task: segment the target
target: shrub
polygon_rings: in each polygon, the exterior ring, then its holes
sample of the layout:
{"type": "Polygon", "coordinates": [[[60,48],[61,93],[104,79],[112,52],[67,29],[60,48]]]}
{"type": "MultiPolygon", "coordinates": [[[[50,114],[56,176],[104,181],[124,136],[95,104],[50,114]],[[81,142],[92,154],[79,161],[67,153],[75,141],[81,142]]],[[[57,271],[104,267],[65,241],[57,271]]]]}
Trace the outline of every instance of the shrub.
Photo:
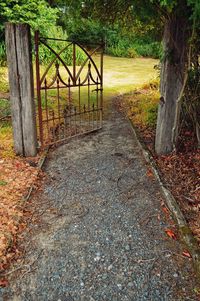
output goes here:
{"type": "Polygon", "coordinates": [[[6,54],[5,43],[3,42],[1,43],[0,44],[0,67],[6,66],[6,54]]]}
{"type": "Polygon", "coordinates": [[[11,110],[10,103],[8,100],[0,99],[0,118],[2,118],[10,115],[11,114],[11,110]]]}
{"type": "Polygon", "coordinates": [[[3,92],[7,92],[9,91],[8,80],[8,71],[6,67],[2,67],[1,65],[0,72],[0,91],[3,92]]]}
{"type": "Polygon", "coordinates": [[[138,54],[134,48],[128,48],[127,54],[128,52],[128,57],[133,58],[139,57],[138,56],[138,54]]]}
{"type": "Polygon", "coordinates": [[[146,109],[146,114],[147,112],[145,120],[146,125],[150,126],[151,127],[155,127],[156,125],[157,118],[158,104],[156,103],[149,103],[149,105],[146,109]]]}
{"type": "MultiPolygon", "coordinates": [[[[56,26],[57,22],[59,10],[56,8],[51,8],[45,0],[21,0],[19,4],[18,1],[8,1],[0,3],[0,18],[5,21],[2,24],[6,21],[17,23],[26,23],[30,25],[32,29],[32,36],[34,31],[39,29],[42,36],[60,38],[67,39],[67,34],[61,29],[63,28],[56,26]]],[[[6,65],[5,45],[3,41],[4,39],[4,25],[0,25],[0,42],[1,40],[0,49],[0,65],[6,65]]],[[[50,61],[54,56],[47,48],[41,46],[41,62],[44,64],[50,61]]],[[[67,64],[71,64],[72,53],[72,49],[67,49],[63,55],[63,57],[67,64]]],[[[57,52],[62,49],[64,43],[54,42],[50,43],[57,52]]],[[[84,57],[83,53],[77,50],[77,64],[83,61],[84,57]]]]}
{"type": "MultiPolygon", "coordinates": [[[[50,28],[48,32],[46,33],[46,37],[57,38],[63,39],[67,40],[68,38],[67,34],[63,30],[60,26],[55,26],[50,28]]],[[[40,49],[40,62],[45,65],[52,61],[55,56],[47,47],[41,44],[40,49]]],[[[72,46],[69,46],[61,55],[61,57],[67,65],[71,65],[72,64],[73,52],[72,46]]],[[[66,45],[66,42],[50,40],[49,39],[48,43],[57,53],[61,51],[66,45]]],[[[86,57],[84,53],[81,49],[77,47],[76,50],[76,60],[77,64],[81,64],[85,59],[85,57],[86,57]]]]}
{"type": "Polygon", "coordinates": [[[139,45],[138,40],[136,44],[135,42],[134,45],[135,50],[139,56],[145,57],[160,58],[161,56],[162,51],[161,44],[159,42],[147,43],[143,43],[143,40],[139,45]]]}
{"type": "Polygon", "coordinates": [[[76,41],[82,44],[90,46],[91,45],[98,44],[105,40],[106,32],[110,31],[109,30],[109,29],[104,30],[106,29],[100,23],[90,19],[80,19],[77,21],[70,19],[66,25],[66,29],[69,36],[70,40],[76,41]]]}
{"type": "Polygon", "coordinates": [[[103,39],[106,43],[105,53],[111,55],[119,57],[129,57],[134,58],[138,56],[160,58],[161,54],[161,45],[159,42],[155,42],[151,36],[134,36],[134,32],[132,35],[127,33],[123,34],[119,25],[108,26],[106,27],[100,23],[96,21],[89,19],[81,19],[76,22],[70,19],[67,25],[67,30],[70,39],[75,40],[86,45],[89,45],[102,42],[103,39]]]}

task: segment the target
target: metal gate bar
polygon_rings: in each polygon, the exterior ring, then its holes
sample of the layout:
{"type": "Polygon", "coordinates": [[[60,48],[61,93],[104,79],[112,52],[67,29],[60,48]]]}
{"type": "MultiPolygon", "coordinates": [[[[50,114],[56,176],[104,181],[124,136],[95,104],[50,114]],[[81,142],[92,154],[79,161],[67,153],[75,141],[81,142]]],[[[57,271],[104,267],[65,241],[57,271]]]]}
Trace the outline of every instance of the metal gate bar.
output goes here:
{"type": "Polygon", "coordinates": [[[103,57],[104,45],[102,44],[98,45],[90,52],[77,42],[72,42],[62,39],[57,39],[40,37],[38,30],[35,34],[36,71],[37,96],[39,140],[42,147],[59,143],[72,137],[92,132],[102,128],[103,102],[103,57]],[[53,59],[51,60],[43,73],[41,73],[40,66],[40,49],[41,45],[49,49],[50,53],[54,55],[53,59]],[[72,66],[69,67],[61,56],[68,47],[72,47],[72,66]],[[58,52],[49,45],[48,41],[61,41],[66,43],[65,47],[58,52]],[[85,54],[85,59],[79,67],[76,62],[76,53],[78,47],[85,54]],[[93,58],[97,54],[100,61],[99,68],[93,58]],[[49,76],[51,68],[55,68],[53,77],[49,76]],[[83,98],[81,93],[83,89],[87,90],[83,98]],[[63,68],[64,69],[65,79],[63,76],[63,68]],[[54,94],[52,95],[52,90],[54,94]]]}

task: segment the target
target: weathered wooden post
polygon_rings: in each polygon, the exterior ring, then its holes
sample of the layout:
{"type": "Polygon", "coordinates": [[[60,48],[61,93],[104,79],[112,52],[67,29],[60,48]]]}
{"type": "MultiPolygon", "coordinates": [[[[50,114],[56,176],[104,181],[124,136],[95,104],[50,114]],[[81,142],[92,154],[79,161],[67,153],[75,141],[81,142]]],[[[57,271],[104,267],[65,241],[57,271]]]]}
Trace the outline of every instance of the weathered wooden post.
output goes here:
{"type": "Polygon", "coordinates": [[[30,27],[26,24],[20,24],[6,23],[5,30],[6,42],[7,60],[9,73],[10,96],[12,115],[12,119],[14,143],[14,147],[16,154],[26,156],[35,156],[37,152],[36,119],[35,115],[34,94],[34,86],[32,62],[31,43],[30,27]]]}

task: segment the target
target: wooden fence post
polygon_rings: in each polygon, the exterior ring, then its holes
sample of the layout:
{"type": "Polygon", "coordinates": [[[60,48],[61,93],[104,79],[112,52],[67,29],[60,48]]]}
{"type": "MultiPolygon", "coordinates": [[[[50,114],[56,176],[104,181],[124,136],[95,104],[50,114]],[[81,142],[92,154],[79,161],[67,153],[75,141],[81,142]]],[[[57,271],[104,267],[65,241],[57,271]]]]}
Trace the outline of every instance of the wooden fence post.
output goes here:
{"type": "Polygon", "coordinates": [[[9,73],[10,96],[12,115],[12,119],[14,143],[14,147],[16,154],[26,156],[35,156],[37,152],[36,118],[35,114],[34,93],[34,86],[32,62],[31,43],[30,27],[26,24],[20,24],[6,23],[5,30],[6,42],[7,60],[9,73]]]}

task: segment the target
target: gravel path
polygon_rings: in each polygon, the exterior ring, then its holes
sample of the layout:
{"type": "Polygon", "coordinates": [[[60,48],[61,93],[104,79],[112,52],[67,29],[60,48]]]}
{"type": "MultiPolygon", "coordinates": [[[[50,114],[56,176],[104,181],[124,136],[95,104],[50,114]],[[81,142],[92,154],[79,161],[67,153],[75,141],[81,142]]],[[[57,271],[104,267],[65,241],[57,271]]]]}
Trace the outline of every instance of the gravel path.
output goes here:
{"type": "Polygon", "coordinates": [[[199,300],[195,293],[196,284],[191,260],[182,256],[184,248],[179,241],[172,240],[166,236],[165,230],[172,227],[174,222],[169,218],[165,218],[162,209],[162,197],[157,184],[153,178],[147,176],[148,167],[145,163],[128,122],[120,113],[113,109],[101,132],[78,139],[75,139],[51,152],[45,168],[49,178],[42,192],[37,193],[29,204],[30,208],[36,208],[32,218],[32,222],[24,235],[25,239],[23,244],[26,248],[26,255],[20,269],[11,275],[11,284],[9,288],[1,289],[0,300],[61,301],[130,301],[199,300]]]}

